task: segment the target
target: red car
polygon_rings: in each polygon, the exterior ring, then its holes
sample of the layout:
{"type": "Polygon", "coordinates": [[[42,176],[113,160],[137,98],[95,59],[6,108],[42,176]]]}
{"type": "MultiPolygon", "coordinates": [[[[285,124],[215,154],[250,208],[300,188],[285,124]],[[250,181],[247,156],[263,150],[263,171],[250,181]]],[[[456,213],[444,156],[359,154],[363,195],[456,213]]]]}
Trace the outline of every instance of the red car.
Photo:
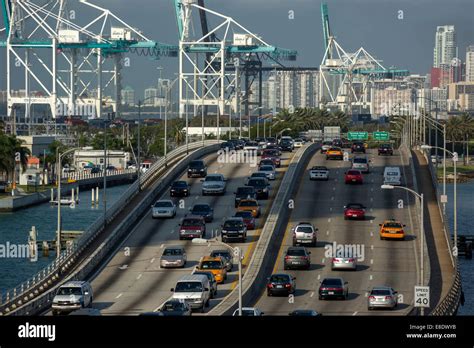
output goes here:
{"type": "Polygon", "coordinates": [[[205,221],[203,216],[189,215],[184,218],[181,222],[179,232],[179,240],[187,239],[200,238],[205,238],[206,228],[205,221]]]}
{"type": "Polygon", "coordinates": [[[237,211],[234,216],[237,217],[242,217],[247,229],[250,230],[252,230],[256,228],[256,219],[252,216],[252,212],[248,211],[237,211]]]}
{"type": "Polygon", "coordinates": [[[350,184],[354,183],[359,184],[363,184],[363,178],[362,174],[360,170],[355,170],[351,169],[345,173],[345,184],[350,184]]]}
{"type": "Polygon", "coordinates": [[[261,158],[262,160],[265,159],[271,159],[276,167],[280,167],[281,163],[281,160],[278,154],[278,150],[274,149],[267,149],[263,151],[261,158]]]}
{"type": "Polygon", "coordinates": [[[345,220],[350,219],[365,219],[365,211],[366,207],[361,204],[357,203],[348,203],[344,208],[344,218],[345,220]]]}

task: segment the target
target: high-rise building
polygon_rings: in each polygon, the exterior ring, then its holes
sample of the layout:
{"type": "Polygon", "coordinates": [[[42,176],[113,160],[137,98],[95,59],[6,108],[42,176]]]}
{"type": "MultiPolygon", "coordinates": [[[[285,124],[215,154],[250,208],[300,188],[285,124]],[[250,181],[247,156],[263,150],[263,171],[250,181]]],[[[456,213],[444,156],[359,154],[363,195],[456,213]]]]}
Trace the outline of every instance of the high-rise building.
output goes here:
{"type": "Polygon", "coordinates": [[[471,45],[467,47],[466,52],[466,60],[465,67],[466,65],[465,72],[465,81],[469,82],[473,82],[474,80],[474,45],[471,45]]]}
{"type": "Polygon", "coordinates": [[[144,105],[151,106],[156,106],[158,103],[158,89],[156,88],[151,87],[144,90],[144,105]]]}
{"type": "Polygon", "coordinates": [[[135,91],[130,86],[126,86],[121,92],[121,101],[123,105],[134,105],[135,103],[135,91]]]}
{"type": "Polygon", "coordinates": [[[458,82],[456,83],[449,84],[448,89],[448,111],[474,111],[474,82],[458,82]]]}
{"type": "Polygon", "coordinates": [[[433,67],[440,68],[442,64],[448,65],[452,64],[452,60],[456,57],[456,38],[455,29],[453,25],[446,25],[444,26],[438,26],[435,36],[435,42],[433,63],[433,67]]]}

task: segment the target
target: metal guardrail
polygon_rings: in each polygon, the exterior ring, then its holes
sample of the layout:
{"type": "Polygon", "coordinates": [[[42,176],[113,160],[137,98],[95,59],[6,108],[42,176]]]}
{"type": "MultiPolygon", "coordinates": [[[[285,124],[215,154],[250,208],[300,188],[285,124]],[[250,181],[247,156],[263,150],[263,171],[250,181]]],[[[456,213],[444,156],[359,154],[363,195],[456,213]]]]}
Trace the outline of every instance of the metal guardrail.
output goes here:
{"type": "MultiPolygon", "coordinates": [[[[78,181],[83,180],[98,178],[102,178],[103,176],[103,172],[97,173],[92,173],[85,171],[82,171],[78,172],[74,172],[61,175],[61,179],[70,179],[78,181]]],[[[124,169],[122,170],[117,170],[107,171],[107,177],[111,177],[119,175],[130,174],[136,174],[136,169],[124,169]]]]}
{"type": "Polygon", "coordinates": [[[438,207],[443,224],[443,228],[446,240],[449,247],[449,253],[455,272],[453,283],[447,294],[430,313],[431,316],[451,316],[456,314],[460,302],[462,290],[461,275],[459,270],[457,261],[453,255],[452,252],[454,244],[451,239],[450,231],[444,211],[440,204],[440,196],[441,194],[438,182],[437,171],[432,162],[429,154],[427,150],[423,151],[423,155],[427,161],[433,184],[436,194],[438,207]]]}
{"type": "MultiPolygon", "coordinates": [[[[104,229],[104,217],[101,216],[77,239],[60,254],[53,262],[30,278],[17,286],[5,292],[0,295],[0,315],[7,314],[42,293],[46,292],[49,287],[65,272],[73,265],[76,259],[104,229]]],[[[219,143],[215,140],[208,140],[204,142],[197,142],[178,147],[156,162],[140,177],[140,181],[136,180],[121,196],[117,201],[108,208],[105,215],[105,219],[107,223],[113,220],[122,210],[139,192],[141,188],[146,186],[158,175],[166,168],[168,163],[173,161],[178,158],[187,154],[191,151],[203,147],[219,143]]]]}

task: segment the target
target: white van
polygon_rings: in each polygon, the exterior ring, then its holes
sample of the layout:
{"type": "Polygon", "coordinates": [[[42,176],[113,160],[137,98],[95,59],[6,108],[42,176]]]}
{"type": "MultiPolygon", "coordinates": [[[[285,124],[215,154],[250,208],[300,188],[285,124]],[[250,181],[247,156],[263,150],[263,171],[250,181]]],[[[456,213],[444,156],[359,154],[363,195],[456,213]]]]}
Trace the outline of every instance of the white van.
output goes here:
{"type": "Polygon", "coordinates": [[[401,172],[399,167],[385,167],[384,172],[384,184],[389,185],[401,185],[401,172]]]}
{"type": "Polygon", "coordinates": [[[177,282],[175,288],[170,289],[173,292],[172,299],[183,300],[187,302],[192,309],[200,309],[201,312],[204,312],[205,308],[209,306],[210,293],[211,287],[208,277],[205,275],[187,275],[180,278],[177,282]]]}
{"type": "Polygon", "coordinates": [[[82,308],[90,307],[92,303],[93,299],[92,288],[89,282],[83,281],[70,281],[59,287],[57,293],[53,299],[52,308],[52,314],[55,315],[63,313],[69,313],[75,310],[82,308]]]}

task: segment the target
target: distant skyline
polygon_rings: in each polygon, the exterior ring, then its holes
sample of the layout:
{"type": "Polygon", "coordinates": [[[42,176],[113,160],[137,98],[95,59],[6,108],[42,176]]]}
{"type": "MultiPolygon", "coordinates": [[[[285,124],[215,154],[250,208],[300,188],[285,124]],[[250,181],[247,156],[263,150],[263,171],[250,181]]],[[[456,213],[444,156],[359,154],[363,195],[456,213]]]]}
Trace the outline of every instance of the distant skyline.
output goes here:
{"type": "MultiPolygon", "coordinates": [[[[331,31],[345,50],[351,52],[362,46],[381,61],[387,67],[393,66],[410,70],[411,73],[424,75],[430,71],[433,61],[436,27],[442,25],[455,25],[459,57],[464,62],[466,46],[474,44],[474,0],[363,0],[328,0],[331,31]]],[[[323,44],[320,5],[321,1],[303,0],[239,0],[235,1],[213,0],[205,0],[206,7],[230,16],[272,45],[298,50],[298,58],[296,62],[286,62],[292,66],[319,66],[323,53],[323,44]],[[294,11],[294,19],[289,19],[289,11],[294,11]]],[[[176,45],[178,41],[176,20],[172,0],[138,0],[133,2],[117,0],[90,1],[108,8],[131,25],[138,28],[150,39],[176,45]]],[[[157,61],[134,55],[128,55],[131,60],[131,66],[123,69],[123,85],[131,85],[136,91],[137,95],[142,96],[147,87],[156,86],[159,74],[155,67],[163,66],[163,78],[173,79],[178,69],[178,58],[164,58],[157,61]]],[[[0,49],[1,62],[0,71],[1,77],[6,75],[5,49],[0,49]]],[[[1,78],[0,89],[6,89],[6,80],[1,78]]],[[[214,24],[211,16],[210,25],[214,24]]],[[[73,7],[78,8],[76,3],[73,7]]]]}

